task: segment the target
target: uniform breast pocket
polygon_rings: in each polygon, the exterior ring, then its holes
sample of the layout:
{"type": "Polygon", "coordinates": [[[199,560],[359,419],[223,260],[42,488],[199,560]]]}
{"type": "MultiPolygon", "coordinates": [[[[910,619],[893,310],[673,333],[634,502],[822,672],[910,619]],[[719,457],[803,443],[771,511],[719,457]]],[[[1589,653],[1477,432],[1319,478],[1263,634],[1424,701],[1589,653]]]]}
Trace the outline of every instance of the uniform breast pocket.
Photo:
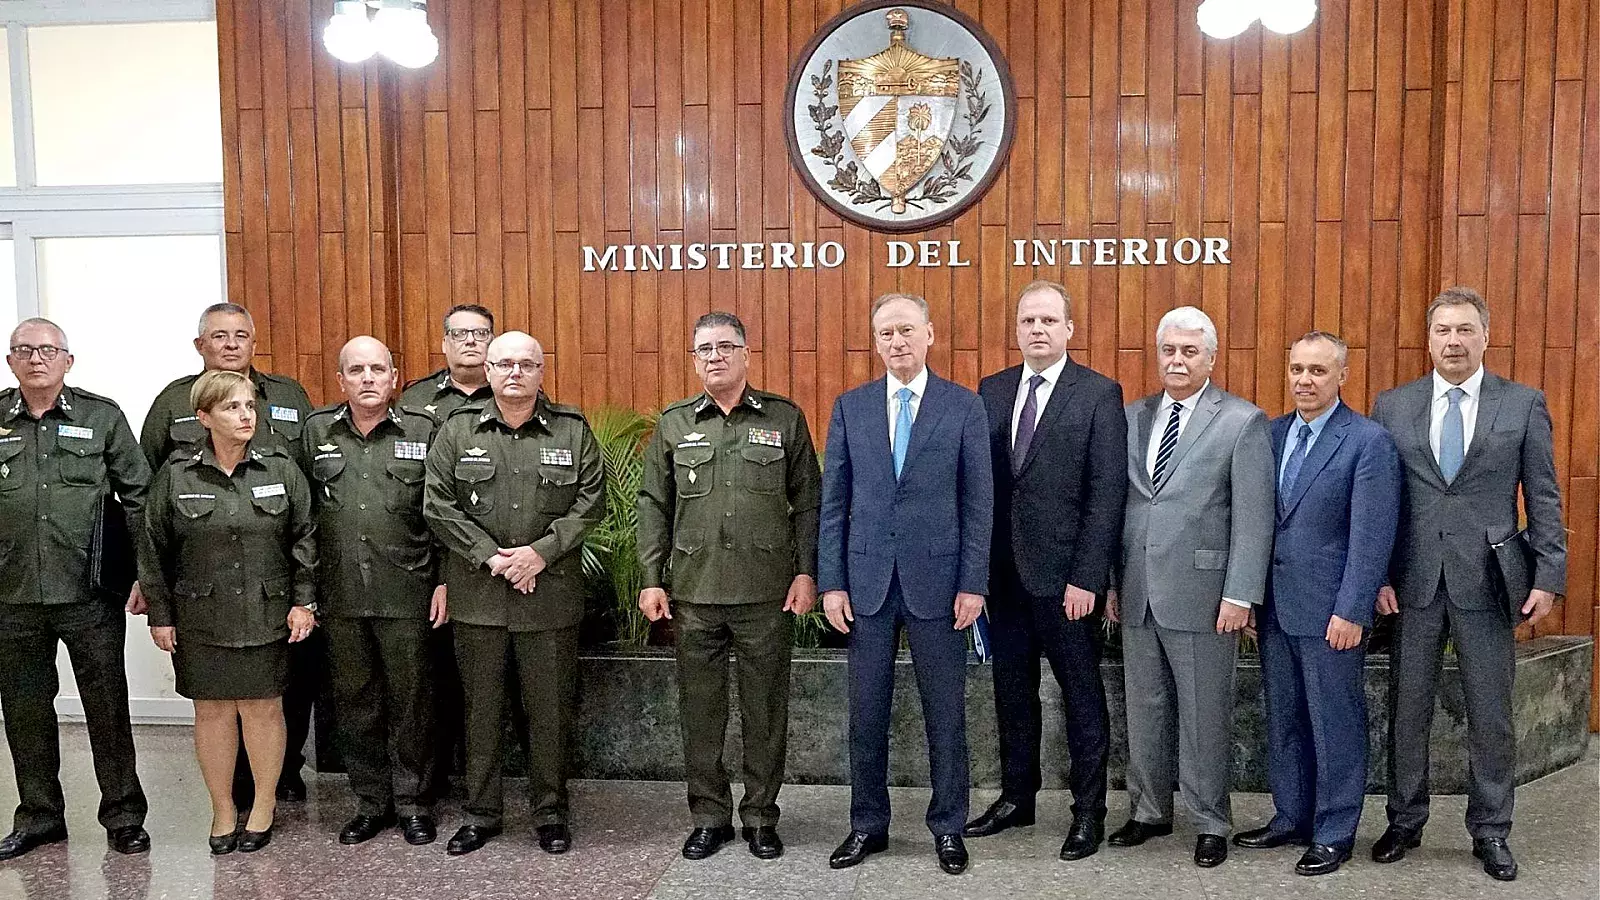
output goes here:
{"type": "Polygon", "coordinates": [[[471,515],[481,515],[489,513],[495,507],[494,484],[496,465],[491,459],[480,458],[474,462],[458,462],[455,468],[456,494],[463,510],[471,515]]]}
{"type": "Polygon", "coordinates": [[[20,456],[23,446],[21,440],[17,439],[4,443],[0,443],[0,492],[12,491],[22,487],[26,479],[20,463],[20,456]]]}
{"type": "Polygon", "coordinates": [[[677,495],[682,498],[692,498],[708,495],[712,489],[714,478],[714,449],[710,447],[696,447],[677,450],[674,454],[675,484],[677,495]]]}
{"type": "Polygon", "coordinates": [[[390,481],[386,498],[387,508],[392,512],[402,513],[420,510],[425,474],[423,463],[419,461],[401,460],[393,460],[386,466],[390,481]]]}
{"type": "Polygon", "coordinates": [[[257,496],[253,490],[251,501],[252,505],[258,510],[270,516],[279,516],[288,511],[289,501],[286,491],[275,492],[265,496],[257,496]]]}
{"type": "Polygon", "coordinates": [[[541,465],[538,470],[539,480],[536,508],[542,513],[557,516],[563,515],[569,511],[576,500],[578,491],[576,466],[541,465]]]}
{"type": "Polygon", "coordinates": [[[786,468],[783,464],[785,454],[782,448],[763,445],[746,445],[740,452],[743,463],[745,485],[751,492],[765,494],[782,494],[785,487],[785,474],[786,468]]]}
{"type": "Polygon", "coordinates": [[[105,480],[104,443],[97,440],[63,439],[58,442],[58,458],[61,481],[66,484],[89,486],[101,484],[105,480]]]}
{"type": "Polygon", "coordinates": [[[319,453],[312,459],[311,474],[315,489],[320,496],[322,502],[328,505],[337,506],[340,492],[333,486],[338,482],[346,468],[347,461],[342,454],[332,453],[319,453]]]}
{"type": "Polygon", "coordinates": [[[288,444],[299,440],[302,429],[302,424],[298,419],[298,412],[295,410],[297,421],[289,421],[272,416],[272,409],[291,409],[286,407],[270,407],[266,417],[266,423],[274,433],[280,435],[288,444]]]}
{"type": "Polygon", "coordinates": [[[210,515],[216,509],[217,500],[214,494],[204,493],[179,493],[173,500],[174,510],[186,520],[198,520],[210,515]]]}

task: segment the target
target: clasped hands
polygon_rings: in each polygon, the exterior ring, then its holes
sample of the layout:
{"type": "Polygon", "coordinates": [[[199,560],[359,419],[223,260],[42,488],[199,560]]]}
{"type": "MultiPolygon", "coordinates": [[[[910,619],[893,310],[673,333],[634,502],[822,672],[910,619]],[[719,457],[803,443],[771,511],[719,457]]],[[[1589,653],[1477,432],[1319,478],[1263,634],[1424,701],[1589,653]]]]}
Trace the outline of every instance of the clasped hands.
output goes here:
{"type": "Polygon", "coordinates": [[[499,548],[496,555],[486,562],[492,574],[506,578],[517,591],[526,594],[532,593],[535,587],[537,577],[547,566],[546,560],[530,546],[521,546],[513,548],[499,548]]]}

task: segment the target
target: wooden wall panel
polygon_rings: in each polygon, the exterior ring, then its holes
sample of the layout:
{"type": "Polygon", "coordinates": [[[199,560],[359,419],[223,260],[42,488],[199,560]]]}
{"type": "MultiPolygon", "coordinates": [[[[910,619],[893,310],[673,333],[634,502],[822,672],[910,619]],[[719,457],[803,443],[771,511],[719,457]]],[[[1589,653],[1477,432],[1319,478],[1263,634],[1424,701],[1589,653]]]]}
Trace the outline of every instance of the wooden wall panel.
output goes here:
{"type": "Polygon", "coordinates": [[[844,223],[813,200],[787,162],[781,106],[789,62],[840,0],[434,0],[428,6],[442,56],[422,72],[337,64],[318,43],[331,0],[218,0],[229,292],[257,309],[263,354],[325,400],[337,350],[349,335],[370,330],[392,345],[408,378],[440,366],[438,318],[452,302],[479,301],[546,343],[549,389],[564,401],[657,408],[694,388],[683,330],[704,310],[732,307],[747,319],[760,384],[794,394],[821,439],[835,395],[880,370],[867,333],[866,307],[874,293],[892,288],[923,292],[934,309],[936,368],[966,383],[1016,358],[1010,309],[1016,289],[1036,276],[1063,280],[1075,297],[1075,355],[1122,380],[1129,399],[1155,387],[1148,344],[1159,315],[1182,302],[1205,306],[1223,331],[1218,379],[1276,414],[1288,408],[1282,369],[1289,343],[1311,326],[1339,329],[1353,345],[1348,398],[1354,406],[1427,370],[1422,308],[1441,286],[1464,282],[1485,291],[1493,308],[1491,366],[1548,391],[1572,536],[1571,596],[1544,630],[1596,631],[1597,444],[1600,428],[1600,0],[1325,0],[1315,26],[1287,39],[1255,28],[1231,42],[1204,39],[1193,24],[1197,0],[958,0],[1006,52],[1019,88],[1019,130],[1008,171],[961,220],[910,240],[959,241],[969,268],[887,269],[883,237],[844,223]],[[583,244],[838,240],[849,254],[842,269],[582,274],[583,244]],[[1012,266],[1012,238],[1192,237],[1229,236],[1232,267],[1012,266]]]}

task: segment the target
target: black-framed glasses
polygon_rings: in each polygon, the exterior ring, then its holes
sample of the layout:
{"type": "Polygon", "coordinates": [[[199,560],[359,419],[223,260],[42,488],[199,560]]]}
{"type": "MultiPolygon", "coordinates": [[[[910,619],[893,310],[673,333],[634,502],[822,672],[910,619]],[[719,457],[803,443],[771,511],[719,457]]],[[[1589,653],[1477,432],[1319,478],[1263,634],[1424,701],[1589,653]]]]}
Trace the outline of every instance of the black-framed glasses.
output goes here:
{"type": "Polygon", "coordinates": [[[731,357],[735,351],[747,345],[725,341],[713,344],[703,344],[692,348],[690,352],[702,361],[709,361],[720,356],[724,358],[731,357]]]}
{"type": "Polygon", "coordinates": [[[470,338],[481,342],[488,341],[493,335],[492,328],[447,328],[444,333],[448,339],[457,343],[463,343],[470,338]]]}
{"type": "Polygon", "coordinates": [[[520,370],[524,372],[531,372],[541,370],[544,366],[543,361],[523,360],[496,360],[486,364],[496,373],[503,376],[511,373],[515,370],[520,370]]]}
{"type": "Polygon", "coordinates": [[[63,348],[48,344],[36,345],[18,344],[10,347],[10,352],[13,357],[20,362],[28,361],[36,352],[42,360],[48,362],[55,360],[59,354],[66,350],[63,348]]]}

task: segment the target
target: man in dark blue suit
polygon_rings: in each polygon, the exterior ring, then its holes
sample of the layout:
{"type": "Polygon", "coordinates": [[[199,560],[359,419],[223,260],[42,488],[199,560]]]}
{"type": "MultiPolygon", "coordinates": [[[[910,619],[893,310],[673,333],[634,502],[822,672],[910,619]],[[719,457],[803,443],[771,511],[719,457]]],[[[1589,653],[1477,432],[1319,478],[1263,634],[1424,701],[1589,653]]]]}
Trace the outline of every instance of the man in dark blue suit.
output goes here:
{"type": "Polygon", "coordinates": [[[852,779],[851,833],[829,858],[833,869],[850,867],[886,848],[890,817],[887,770],[895,660],[901,629],[907,633],[926,726],[933,791],[926,818],[942,870],[960,875],[969,859],[960,834],[968,813],[969,779],[964,709],[968,629],[982,612],[987,585],[994,498],[987,419],[983,402],[975,393],[928,372],[925,358],[934,338],[926,302],[918,296],[890,293],[874,302],[871,317],[875,345],[888,374],[838,397],[828,431],[819,540],[818,581],[827,617],[834,629],[850,635],[850,756],[852,779]]]}
{"type": "Polygon", "coordinates": [[[1338,392],[1348,375],[1346,343],[1330,333],[1311,332],[1291,346],[1288,377],[1297,411],[1272,421],[1273,450],[1278,463],[1276,532],[1267,598],[1258,624],[1268,719],[1268,777],[1277,813],[1266,826],[1235,835],[1234,844],[1248,848],[1269,848],[1292,844],[1309,845],[1294,871],[1307,877],[1335,872],[1350,856],[1362,807],[1367,770],[1367,714],[1364,689],[1364,639],[1373,622],[1377,589],[1383,585],[1398,523],[1402,483],[1398,452],[1387,430],[1341,403],[1338,392]]]}

